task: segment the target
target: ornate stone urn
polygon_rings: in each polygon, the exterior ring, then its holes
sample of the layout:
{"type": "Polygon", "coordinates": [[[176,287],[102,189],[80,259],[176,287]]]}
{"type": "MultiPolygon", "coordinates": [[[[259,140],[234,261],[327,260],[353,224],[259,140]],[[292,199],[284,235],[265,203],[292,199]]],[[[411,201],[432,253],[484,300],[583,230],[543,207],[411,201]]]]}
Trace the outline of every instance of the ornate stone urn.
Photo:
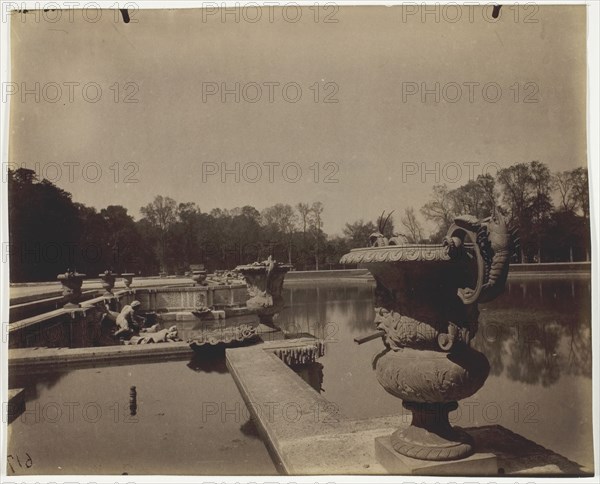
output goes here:
{"type": "Polygon", "coordinates": [[[76,308],[80,307],[81,294],[81,290],[83,279],[87,276],[85,274],[74,272],[69,269],[68,268],[66,273],[57,275],[57,279],[62,283],[63,296],[64,302],[65,300],[64,308],[76,308]]]}
{"type": "Polygon", "coordinates": [[[107,270],[99,275],[103,289],[105,290],[103,296],[114,296],[112,291],[115,285],[116,278],[116,274],[112,273],[113,272],[109,270],[107,270]]]}
{"type": "Polygon", "coordinates": [[[273,316],[284,308],[284,303],[282,292],[285,275],[294,266],[278,263],[270,257],[265,261],[236,267],[235,271],[241,274],[246,282],[249,298],[246,302],[246,306],[257,311],[260,322],[268,326],[273,327],[273,316]]]}
{"type": "Polygon", "coordinates": [[[135,275],[135,273],[122,273],[121,275],[123,279],[123,281],[127,289],[130,289],[131,287],[132,282],[135,275]]]}
{"type": "Polygon", "coordinates": [[[207,271],[205,270],[196,270],[192,271],[192,278],[194,281],[196,285],[205,285],[205,281],[207,277],[207,271]]]}
{"type": "Polygon", "coordinates": [[[360,264],[368,268],[376,280],[375,299],[375,323],[386,349],[376,355],[373,363],[378,380],[387,392],[402,399],[404,407],[413,413],[410,427],[397,430],[391,436],[393,451],[412,458],[433,461],[461,459],[473,454],[473,440],[466,432],[453,428],[448,421],[448,413],[458,407],[458,401],[472,395],[481,388],[488,376],[490,367],[486,356],[470,347],[470,343],[477,331],[478,303],[491,300],[502,292],[508,271],[511,236],[501,215],[497,213],[481,222],[471,217],[457,218],[442,245],[392,245],[382,237],[372,237],[375,247],[356,249],[343,256],[340,262],[344,264],[360,264]]]}

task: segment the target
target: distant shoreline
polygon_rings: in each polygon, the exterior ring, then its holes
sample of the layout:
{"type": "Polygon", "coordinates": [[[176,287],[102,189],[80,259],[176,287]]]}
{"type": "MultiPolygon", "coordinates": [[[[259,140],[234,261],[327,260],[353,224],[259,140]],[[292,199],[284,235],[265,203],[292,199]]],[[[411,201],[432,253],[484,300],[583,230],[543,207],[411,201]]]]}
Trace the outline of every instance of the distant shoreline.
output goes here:
{"type": "MultiPolygon", "coordinates": [[[[555,277],[591,277],[591,262],[564,262],[562,263],[536,263],[510,265],[509,279],[539,277],[546,278],[555,277]]],[[[372,281],[373,279],[367,269],[362,268],[356,269],[343,269],[312,271],[290,271],[286,276],[285,283],[299,283],[320,280],[341,280],[345,282],[358,281],[372,281]]],[[[10,283],[10,305],[19,304],[44,298],[61,295],[61,284],[57,281],[49,281],[45,282],[10,283]]],[[[134,278],[132,289],[160,285],[172,285],[191,284],[193,280],[184,276],[173,276],[167,277],[150,276],[134,278]]],[[[101,289],[101,284],[99,278],[91,278],[84,281],[83,290],[101,289]]],[[[124,288],[122,281],[117,281],[116,288],[124,288]]]]}

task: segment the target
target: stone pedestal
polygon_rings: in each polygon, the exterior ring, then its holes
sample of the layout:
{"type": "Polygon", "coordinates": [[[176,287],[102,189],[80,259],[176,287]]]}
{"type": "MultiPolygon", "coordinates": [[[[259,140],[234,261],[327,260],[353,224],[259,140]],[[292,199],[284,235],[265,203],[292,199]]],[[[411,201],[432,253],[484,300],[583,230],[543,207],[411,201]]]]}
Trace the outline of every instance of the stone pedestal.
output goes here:
{"type": "Polygon", "coordinates": [[[475,453],[463,459],[447,461],[433,461],[408,457],[395,451],[390,436],[375,437],[375,455],[379,463],[392,474],[403,475],[461,476],[498,476],[498,466],[497,457],[491,453],[475,453]]]}

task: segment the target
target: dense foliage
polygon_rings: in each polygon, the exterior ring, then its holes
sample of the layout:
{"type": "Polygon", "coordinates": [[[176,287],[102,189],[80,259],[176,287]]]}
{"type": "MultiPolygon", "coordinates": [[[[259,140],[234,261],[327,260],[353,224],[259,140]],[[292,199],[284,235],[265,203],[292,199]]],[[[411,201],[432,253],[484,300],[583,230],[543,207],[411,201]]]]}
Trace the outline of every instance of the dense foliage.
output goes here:
{"type": "Polygon", "coordinates": [[[232,268],[239,264],[261,260],[272,254],[276,259],[294,264],[297,269],[319,269],[338,268],[339,257],[352,248],[364,246],[370,234],[382,227],[386,236],[402,233],[410,243],[439,242],[456,216],[467,213],[480,217],[488,216],[498,199],[501,209],[519,229],[522,248],[516,259],[526,262],[589,260],[590,246],[588,176],[584,168],[552,174],[542,162],[512,165],[500,171],[496,178],[486,175],[453,190],[444,185],[435,185],[428,202],[418,211],[409,206],[400,214],[383,224],[386,214],[373,221],[347,222],[341,236],[329,236],[324,232],[322,217],[325,208],[321,202],[300,203],[295,206],[279,203],[260,211],[250,205],[229,210],[217,208],[205,213],[194,202],[179,203],[168,197],[158,196],[140,210],[142,218],[136,221],[124,207],[111,205],[100,210],[73,202],[70,194],[46,180],[39,180],[34,170],[21,169],[8,172],[10,245],[4,254],[10,254],[10,277],[13,282],[51,280],[69,268],[94,276],[106,269],[148,275],[164,272],[181,274],[189,270],[191,265],[204,264],[208,270],[232,268]],[[437,227],[429,237],[425,237],[419,214],[437,227]]]}

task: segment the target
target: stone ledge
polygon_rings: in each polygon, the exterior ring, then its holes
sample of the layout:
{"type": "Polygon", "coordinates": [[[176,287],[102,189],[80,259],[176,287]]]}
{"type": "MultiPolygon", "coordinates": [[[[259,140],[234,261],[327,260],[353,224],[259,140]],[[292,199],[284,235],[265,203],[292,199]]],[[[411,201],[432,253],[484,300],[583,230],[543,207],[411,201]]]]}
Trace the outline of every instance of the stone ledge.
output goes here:
{"type": "MultiPolygon", "coordinates": [[[[272,353],[272,349],[311,342],[310,337],[294,340],[275,341],[252,347],[231,349],[226,350],[227,366],[279,471],[289,475],[374,475],[391,475],[377,460],[375,449],[375,438],[387,437],[396,429],[410,425],[403,416],[396,416],[361,419],[349,419],[338,413],[335,405],[318,393],[272,353]],[[265,414],[264,409],[271,408],[276,404],[281,408],[290,404],[299,411],[294,418],[282,418],[281,413],[265,414]]],[[[497,465],[495,476],[577,476],[594,475],[591,471],[499,425],[463,429],[474,437],[476,453],[496,455],[497,465]]],[[[489,466],[481,471],[481,475],[490,476],[489,466]]],[[[468,471],[460,472],[460,462],[455,475],[465,475],[468,471]]],[[[476,471],[468,475],[479,475],[476,471]]]]}
{"type": "Polygon", "coordinates": [[[315,341],[307,337],[295,340],[270,341],[255,347],[226,349],[226,361],[228,369],[236,384],[273,459],[276,466],[281,472],[288,473],[292,466],[292,462],[288,460],[289,454],[284,451],[281,444],[295,436],[306,434],[312,435],[320,433],[320,427],[329,425],[318,420],[319,410],[330,403],[305,383],[284,363],[272,352],[290,347],[296,347],[315,341]],[[283,408],[292,404],[295,409],[300,408],[292,420],[283,418],[281,413],[264,413],[262,409],[283,408]]]}
{"type": "MultiPolygon", "coordinates": [[[[99,347],[70,348],[64,347],[49,348],[45,347],[17,348],[8,350],[8,363],[10,371],[22,369],[37,369],[49,366],[76,365],[84,363],[99,364],[105,365],[114,362],[137,360],[142,361],[152,361],[156,358],[177,358],[191,357],[194,353],[188,342],[179,342],[160,343],[145,345],[119,345],[99,347]]],[[[292,350],[305,347],[309,345],[314,345],[314,339],[306,338],[294,340],[269,341],[252,346],[239,348],[241,351],[261,347],[271,352],[275,352],[284,349],[292,350]]]]}
{"type": "Polygon", "coordinates": [[[39,347],[29,348],[9,349],[8,360],[9,370],[13,371],[22,368],[36,368],[50,366],[89,363],[105,364],[110,362],[137,359],[148,357],[168,357],[189,356],[193,355],[193,351],[187,342],[173,342],[169,343],[158,343],[150,345],[120,345],[100,347],[72,348],[43,348],[39,347]]]}

